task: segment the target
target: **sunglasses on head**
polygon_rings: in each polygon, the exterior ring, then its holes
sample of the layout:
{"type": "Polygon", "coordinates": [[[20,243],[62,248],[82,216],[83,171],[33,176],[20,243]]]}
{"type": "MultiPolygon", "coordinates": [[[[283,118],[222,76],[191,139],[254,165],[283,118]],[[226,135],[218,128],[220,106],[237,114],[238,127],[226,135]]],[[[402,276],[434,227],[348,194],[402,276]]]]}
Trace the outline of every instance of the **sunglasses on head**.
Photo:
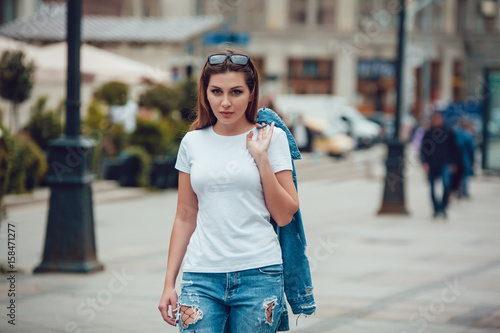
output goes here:
{"type": "Polygon", "coordinates": [[[250,59],[249,56],[244,55],[240,54],[213,54],[208,57],[208,61],[210,65],[216,65],[224,63],[228,57],[233,64],[242,65],[247,65],[250,59]]]}

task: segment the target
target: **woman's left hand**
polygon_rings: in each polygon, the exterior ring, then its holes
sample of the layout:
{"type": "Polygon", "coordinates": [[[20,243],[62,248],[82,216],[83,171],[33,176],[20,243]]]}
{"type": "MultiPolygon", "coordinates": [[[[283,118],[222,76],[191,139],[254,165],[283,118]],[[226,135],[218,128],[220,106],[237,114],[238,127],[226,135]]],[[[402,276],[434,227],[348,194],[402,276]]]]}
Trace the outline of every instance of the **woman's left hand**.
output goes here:
{"type": "Polygon", "coordinates": [[[270,126],[263,123],[256,123],[256,127],[263,127],[258,130],[257,138],[254,142],[253,137],[253,131],[247,135],[246,145],[253,158],[257,160],[258,159],[267,153],[272,137],[275,123],[273,121],[270,126]]]}

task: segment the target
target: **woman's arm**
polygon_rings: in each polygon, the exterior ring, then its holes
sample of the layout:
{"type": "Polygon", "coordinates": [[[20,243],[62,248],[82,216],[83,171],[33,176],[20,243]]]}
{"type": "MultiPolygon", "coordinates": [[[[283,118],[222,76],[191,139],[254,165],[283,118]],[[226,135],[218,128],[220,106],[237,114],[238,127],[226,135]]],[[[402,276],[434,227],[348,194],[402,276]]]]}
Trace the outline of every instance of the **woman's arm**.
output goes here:
{"type": "Polygon", "coordinates": [[[253,157],[258,167],[263,188],[266,205],[271,215],[279,226],[284,226],[291,222],[293,216],[299,207],[299,201],[297,192],[292,177],[292,171],[287,170],[274,173],[267,155],[267,151],[271,140],[274,127],[274,122],[271,126],[267,126],[259,130],[257,140],[252,142],[253,131],[247,137],[247,146],[253,157]]]}
{"type": "Polygon", "coordinates": [[[179,172],[179,179],[177,208],[171,235],[169,249],[166,276],[164,284],[164,288],[160,302],[158,307],[165,321],[171,325],[176,325],[175,320],[177,297],[175,290],[175,282],[181,266],[190,238],[196,227],[196,221],[198,209],[198,204],[197,197],[191,186],[190,179],[190,174],[179,172]],[[171,307],[172,317],[168,313],[169,305],[171,307]]]}

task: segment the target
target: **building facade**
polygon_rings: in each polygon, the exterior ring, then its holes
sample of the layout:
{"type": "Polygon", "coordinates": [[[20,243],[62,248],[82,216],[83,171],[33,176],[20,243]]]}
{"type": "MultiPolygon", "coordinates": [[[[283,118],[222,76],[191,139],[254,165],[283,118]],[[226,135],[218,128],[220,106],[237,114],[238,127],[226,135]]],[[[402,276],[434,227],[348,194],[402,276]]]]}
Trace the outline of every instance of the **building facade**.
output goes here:
{"type": "MultiPolygon", "coordinates": [[[[378,111],[393,114],[395,107],[395,79],[396,39],[399,8],[397,0],[238,0],[203,1],[192,1],[201,13],[222,14],[233,31],[249,31],[252,40],[241,48],[257,59],[263,74],[263,93],[269,96],[285,93],[310,94],[331,94],[343,96],[368,116],[378,111]]],[[[406,47],[404,109],[419,119],[430,113],[433,109],[453,102],[476,98],[483,67],[500,66],[498,54],[500,47],[500,7],[497,0],[407,0],[407,43],[406,47]]]]}
{"type": "MultiPolygon", "coordinates": [[[[364,113],[370,116],[378,111],[393,115],[395,108],[395,71],[397,22],[399,13],[398,0],[137,0],[84,0],[84,15],[102,15],[120,17],[158,17],[171,18],[216,15],[223,17],[224,22],[219,30],[220,34],[247,33],[251,37],[238,47],[252,56],[260,70],[262,94],[265,101],[283,93],[310,94],[330,94],[342,96],[364,113]]],[[[407,0],[407,36],[405,74],[404,110],[419,119],[432,111],[434,107],[474,98],[481,101],[480,91],[482,74],[484,67],[500,67],[500,9],[499,0],[407,0]]],[[[106,41],[86,41],[94,45],[178,74],[180,80],[189,73],[198,73],[207,54],[221,49],[221,45],[205,43],[200,38],[197,43],[161,44],[148,42],[106,41]]],[[[0,6],[4,13],[16,11],[19,16],[25,16],[43,1],[37,0],[0,0],[0,6]]],[[[46,0],[47,3],[65,1],[46,0]]]]}

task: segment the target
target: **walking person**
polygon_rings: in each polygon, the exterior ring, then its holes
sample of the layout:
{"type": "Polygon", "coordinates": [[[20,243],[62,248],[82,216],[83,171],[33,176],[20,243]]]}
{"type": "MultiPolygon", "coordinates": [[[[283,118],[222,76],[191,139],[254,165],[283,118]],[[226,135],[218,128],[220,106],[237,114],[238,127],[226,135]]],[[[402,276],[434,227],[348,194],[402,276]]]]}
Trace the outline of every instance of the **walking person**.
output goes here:
{"type": "Polygon", "coordinates": [[[462,117],[460,120],[459,125],[455,132],[457,144],[460,150],[460,156],[463,169],[460,180],[460,185],[457,190],[457,198],[469,198],[469,177],[474,175],[475,153],[475,138],[473,134],[474,132],[473,126],[466,118],[462,117]]]}
{"type": "Polygon", "coordinates": [[[447,216],[446,210],[448,205],[451,187],[452,173],[457,171],[457,163],[459,156],[456,143],[455,135],[452,130],[445,126],[444,119],[441,113],[435,112],[431,117],[431,126],[424,136],[421,143],[420,154],[423,167],[427,175],[430,186],[431,198],[433,206],[433,217],[437,217],[441,214],[445,219],[447,216]],[[438,179],[442,180],[443,189],[442,198],[438,199],[435,192],[435,184],[438,179]]]}
{"type": "Polygon", "coordinates": [[[293,180],[291,155],[285,132],[271,124],[256,123],[259,88],[257,71],[247,55],[229,53],[209,55],[202,71],[198,85],[197,118],[180,144],[176,167],[179,171],[178,203],[170,241],[164,289],[158,307],[164,320],[171,325],[178,325],[181,332],[276,332],[285,304],[281,247],[270,217],[281,227],[288,224],[298,209],[298,197],[293,180]],[[180,295],[175,291],[176,279],[182,264],[183,272],[180,295]]]}

